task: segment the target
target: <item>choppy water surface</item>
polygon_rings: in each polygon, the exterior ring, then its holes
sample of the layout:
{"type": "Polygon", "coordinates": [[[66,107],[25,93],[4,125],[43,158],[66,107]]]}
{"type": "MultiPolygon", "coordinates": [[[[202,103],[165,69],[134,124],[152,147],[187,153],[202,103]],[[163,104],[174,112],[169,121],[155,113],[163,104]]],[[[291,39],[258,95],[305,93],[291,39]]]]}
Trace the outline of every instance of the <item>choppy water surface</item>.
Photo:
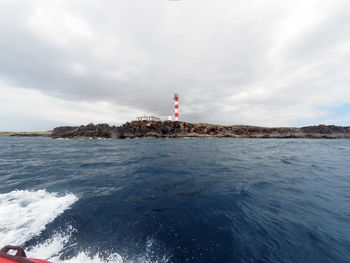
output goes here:
{"type": "Polygon", "coordinates": [[[20,138],[0,137],[0,246],[9,244],[26,246],[28,256],[48,259],[54,262],[225,262],[350,262],[350,140],[204,139],[146,139],[124,140],[54,140],[47,138],[20,138]]]}

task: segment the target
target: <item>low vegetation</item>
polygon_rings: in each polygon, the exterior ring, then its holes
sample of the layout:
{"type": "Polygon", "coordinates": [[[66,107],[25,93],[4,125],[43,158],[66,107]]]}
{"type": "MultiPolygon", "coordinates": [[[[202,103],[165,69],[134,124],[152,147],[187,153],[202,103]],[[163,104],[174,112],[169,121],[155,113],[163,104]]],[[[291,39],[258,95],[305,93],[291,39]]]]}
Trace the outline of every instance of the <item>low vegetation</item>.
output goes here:
{"type": "Polygon", "coordinates": [[[53,131],[44,131],[26,132],[19,132],[7,131],[3,131],[5,132],[0,132],[0,136],[51,136],[52,132],[53,131]]]}

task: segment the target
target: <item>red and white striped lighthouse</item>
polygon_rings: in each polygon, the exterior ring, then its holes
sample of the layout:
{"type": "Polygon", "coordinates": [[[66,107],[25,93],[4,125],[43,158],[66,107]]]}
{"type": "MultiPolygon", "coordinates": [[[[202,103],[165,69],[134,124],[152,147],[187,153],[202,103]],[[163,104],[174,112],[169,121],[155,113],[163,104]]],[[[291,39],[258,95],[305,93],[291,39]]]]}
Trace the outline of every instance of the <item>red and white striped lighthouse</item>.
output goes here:
{"type": "Polygon", "coordinates": [[[174,117],[175,121],[178,121],[179,114],[178,111],[179,107],[178,103],[179,99],[179,95],[176,93],[175,92],[174,99],[175,103],[174,107],[175,105],[174,112],[174,117]]]}

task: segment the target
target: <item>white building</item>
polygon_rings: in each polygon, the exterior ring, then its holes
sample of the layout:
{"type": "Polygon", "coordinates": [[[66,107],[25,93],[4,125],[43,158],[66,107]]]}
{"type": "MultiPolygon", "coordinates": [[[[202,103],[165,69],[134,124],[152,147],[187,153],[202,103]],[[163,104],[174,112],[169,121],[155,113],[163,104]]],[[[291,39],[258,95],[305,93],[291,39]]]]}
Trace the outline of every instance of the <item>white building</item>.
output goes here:
{"type": "Polygon", "coordinates": [[[140,117],[137,117],[137,121],[160,121],[160,118],[153,116],[144,116],[140,117]]]}

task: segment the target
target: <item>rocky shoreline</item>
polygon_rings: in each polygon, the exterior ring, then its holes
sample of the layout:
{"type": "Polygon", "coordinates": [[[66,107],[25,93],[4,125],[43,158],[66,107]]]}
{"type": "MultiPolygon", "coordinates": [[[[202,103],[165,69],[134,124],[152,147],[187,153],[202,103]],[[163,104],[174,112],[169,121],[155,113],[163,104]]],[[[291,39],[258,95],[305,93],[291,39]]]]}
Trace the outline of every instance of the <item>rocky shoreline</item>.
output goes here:
{"type": "Polygon", "coordinates": [[[52,138],[68,138],[72,139],[89,138],[116,138],[120,139],[133,138],[182,138],[186,137],[195,138],[304,138],[327,139],[350,139],[350,127],[346,127],[330,125],[307,126],[300,128],[289,128],[285,127],[277,128],[273,128],[239,125],[229,126],[225,126],[209,124],[195,124],[186,122],[174,121],[132,121],[124,124],[118,127],[105,124],[91,124],[72,127],[73,126],[65,126],[54,128],[51,135],[52,138]]]}

